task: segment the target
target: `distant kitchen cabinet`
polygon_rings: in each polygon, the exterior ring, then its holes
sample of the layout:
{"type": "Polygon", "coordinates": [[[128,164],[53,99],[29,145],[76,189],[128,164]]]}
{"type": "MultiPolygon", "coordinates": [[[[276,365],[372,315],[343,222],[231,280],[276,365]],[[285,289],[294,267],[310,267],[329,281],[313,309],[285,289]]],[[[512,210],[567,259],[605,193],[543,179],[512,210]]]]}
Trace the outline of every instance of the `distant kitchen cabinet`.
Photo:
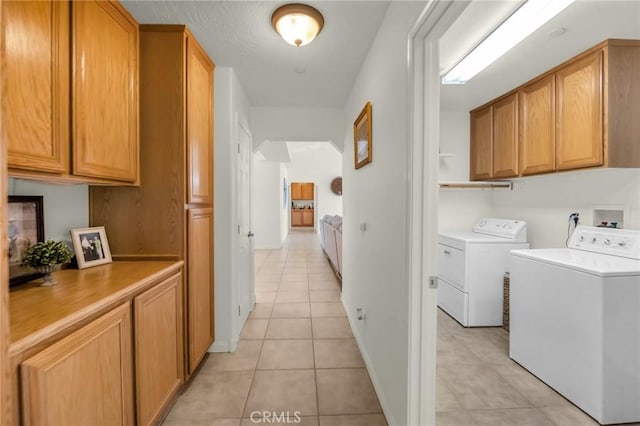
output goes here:
{"type": "Polygon", "coordinates": [[[302,183],[291,182],[291,199],[294,200],[301,200],[302,198],[302,183]]]}
{"type": "Polygon", "coordinates": [[[518,131],[520,166],[520,171],[523,176],[541,173],[553,172],[555,168],[555,135],[556,131],[555,120],[555,75],[550,75],[525,86],[518,91],[518,131]]]}
{"type": "Polygon", "coordinates": [[[302,211],[302,226],[314,226],[314,210],[310,209],[308,209],[302,211]]]}
{"type": "Polygon", "coordinates": [[[113,254],[137,257],[154,256],[167,256],[184,260],[186,264],[184,283],[184,310],[186,319],[185,340],[185,368],[187,377],[198,367],[214,339],[213,200],[213,88],[214,64],[189,30],[184,25],[141,25],[140,29],[141,121],[141,187],[127,188],[95,186],[90,187],[90,224],[103,225],[108,229],[110,246],[113,254]]]}
{"type": "Polygon", "coordinates": [[[471,134],[470,149],[470,179],[475,180],[501,178],[594,167],[640,167],[640,81],[637,71],[640,67],[640,40],[606,40],[514,90],[472,111],[470,119],[471,134]]]}
{"type": "Polygon", "coordinates": [[[300,199],[305,200],[314,200],[314,184],[312,183],[303,183],[301,189],[302,195],[301,193],[302,198],[300,199]]]}
{"type": "Polygon", "coordinates": [[[134,425],[132,357],[130,304],[127,302],[50,346],[21,364],[23,415],[23,425],[134,425]]]}
{"type": "Polygon", "coordinates": [[[302,211],[300,210],[292,210],[291,215],[291,226],[302,226],[303,224],[303,218],[302,211]]]}
{"type": "Polygon", "coordinates": [[[314,200],[314,183],[292,182],[291,185],[291,200],[307,200],[311,201],[314,200]]]}
{"type": "Polygon", "coordinates": [[[489,179],[493,177],[493,113],[492,106],[470,112],[470,144],[470,170],[471,180],[478,180],[489,179]]]}
{"type": "Polygon", "coordinates": [[[138,23],[117,1],[42,1],[36,2],[2,1],[2,71],[3,77],[2,118],[3,140],[7,141],[9,176],[66,182],[89,182],[126,185],[138,183],[138,23]]]}

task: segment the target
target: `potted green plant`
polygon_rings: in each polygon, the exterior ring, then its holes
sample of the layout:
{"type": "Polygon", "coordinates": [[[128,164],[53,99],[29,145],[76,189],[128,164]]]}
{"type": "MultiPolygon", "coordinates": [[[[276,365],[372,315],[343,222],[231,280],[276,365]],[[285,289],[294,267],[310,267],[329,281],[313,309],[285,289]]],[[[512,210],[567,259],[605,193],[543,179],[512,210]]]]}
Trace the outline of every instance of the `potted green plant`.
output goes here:
{"type": "Polygon", "coordinates": [[[24,254],[21,261],[23,266],[29,266],[44,274],[44,281],[43,286],[48,286],[57,284],[51,273],[56,270],[61,265],[70,262],[72,257],[71,250],[62,242],[51,240],[45,242],[39,242],[27,249],[24,254]]]}

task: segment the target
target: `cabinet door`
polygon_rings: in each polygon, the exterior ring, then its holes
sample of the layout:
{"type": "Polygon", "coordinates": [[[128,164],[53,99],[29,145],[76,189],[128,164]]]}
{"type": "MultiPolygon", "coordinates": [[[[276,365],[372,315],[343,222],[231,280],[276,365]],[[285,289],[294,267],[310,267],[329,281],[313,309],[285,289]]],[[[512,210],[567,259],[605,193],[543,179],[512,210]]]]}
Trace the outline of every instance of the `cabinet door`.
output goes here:
{"type": "Polygon", "coordinates": [[[130,425],[134,424],[130,307],[129,303],[125,303],[44,350],[21,364],[23,419],[25,425],[130,425]]]}
{"type": "Polygon", "coordinates": [[[517,92],[506,98],[493,104],[493,155],[492,178],[498,178],[518,176],[518,149],[517,104],[517,92]]]}
{"type": "Polygon", "coordinates": [[[518,135],[519,144],[520,168],[522,176],[555,171],[555,76],[551,75],[521,89],[518,95],[519,108],[518,135]]]}
{"type": "Polygon", "coordinates": [[[302,186],[302,199],[307,200],[313,200],[314,198],[314,184],[312,183],[303,183],[302,186]]]}
{"type": "Polygon", "coordinates": [[[489,106],[477,111],[472,112],[470,118],[470,180],[477,180],[488,179],[492,177],[492,162],[493,158],[492,145],[492,141],[493,137],[492,128],[493,121],[492,116],[492,108],[489,106]]]}
{"type": "Polygon", "coordinates": [[[557,169],[562,170],[602,165],[603,161],[602,86],[602,50],[587,57],[570,64],[556,73],[557,95],[557,115],[558,119],[556,141],[557,169]]]}
{"type": "Polygon", "coordinates": [[[291,183],[291,199],[294,200],[301,200],[302,198],[302,183],[297,183],[293,182],[295,183],[291,183]]]}
{"type": "Polygon", "coordinates": [[[135,298],[134,303],[136,387],[137,415],[137,425],[149,425],[156,424],[167,404],[180,388],[184,378],[184,358],[182,274],[177,274],[135,298]]]}
{"type": "Polygon", "coordinates": [[[138,25],[118,2],[102,1],[72,1],[72,37],[73,43],[72,72],[73,150],[73,174],[83,176],[133,182],[138,178],[138,25]]]}
{"type": "Polygon", "coordinates": [[[305,226],[313,226],[314,224],[314,211],[312,210],[304,210],[302,213],[302,225],[305,226]]]}
{"type": "Polygon", "coordinates": [[[187,139],[188,161],[188,198],[187,203],[194,204],[213,204],[213,80],[213,71],[214,67],[212,63],[193,37],[189,37],[187,41],[187,139]]]}
{"type": "Polygon", "coordinates": [[[2,11],[2,112],[2,141],[7,144],[9,168],[13,168],[63,173],[69,170],[69,3],[61,1],[2,1],[2,11]]]}
{"type": "Polygon", "coordinates": [[[213,277],[213,208],[204,208],[202,209],[190,209],[188,212],[187,293],[188,366],[191,374],[204,356],[214,339],[214,310],[213,277]]]}
{"type": "Polygon", "coordinates": [[[302,226],[303,222],[302,213],[301,211],[292,211],[291,216],[291,225],[294,226],[302,226]]]}

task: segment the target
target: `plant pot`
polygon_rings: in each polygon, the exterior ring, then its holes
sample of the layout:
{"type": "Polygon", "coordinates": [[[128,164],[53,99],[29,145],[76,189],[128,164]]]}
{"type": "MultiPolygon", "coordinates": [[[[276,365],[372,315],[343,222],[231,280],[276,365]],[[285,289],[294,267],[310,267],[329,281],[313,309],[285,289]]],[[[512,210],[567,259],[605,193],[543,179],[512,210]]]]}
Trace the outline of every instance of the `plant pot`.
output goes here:
{"type": "Polygon", "coordinates": [[[57,282],[53,276],[52,273],[59,268],[60,264],[55,265],[46,265],[34,267],[38,272],[44,274],[44,282],[40,286],[51,286],[59,283],[57,282]]]}

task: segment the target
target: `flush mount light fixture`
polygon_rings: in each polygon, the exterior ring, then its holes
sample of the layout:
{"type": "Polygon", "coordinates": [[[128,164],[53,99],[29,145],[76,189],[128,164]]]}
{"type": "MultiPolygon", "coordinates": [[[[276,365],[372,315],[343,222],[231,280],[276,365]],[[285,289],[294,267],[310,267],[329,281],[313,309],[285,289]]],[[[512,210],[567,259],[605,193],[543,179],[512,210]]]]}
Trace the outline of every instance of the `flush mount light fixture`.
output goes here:
{"type": "Polygon", "coordinates": [[[319,34],[323,27],[324,23],[324,19],[321,13],[313,7],[303,4],[293,3],[284,5],[275,10],[272,16],[272,24],[276,32],[278,32],[284,40],[290,44],[300,47],[308,44],[319,34]]]}
{"type": "Polygon", "coordinates": [[[528,0],[456,65],[442,77],[442,84],[464,84],[496,60],[571,4],[575,0],[528,0]]]}

